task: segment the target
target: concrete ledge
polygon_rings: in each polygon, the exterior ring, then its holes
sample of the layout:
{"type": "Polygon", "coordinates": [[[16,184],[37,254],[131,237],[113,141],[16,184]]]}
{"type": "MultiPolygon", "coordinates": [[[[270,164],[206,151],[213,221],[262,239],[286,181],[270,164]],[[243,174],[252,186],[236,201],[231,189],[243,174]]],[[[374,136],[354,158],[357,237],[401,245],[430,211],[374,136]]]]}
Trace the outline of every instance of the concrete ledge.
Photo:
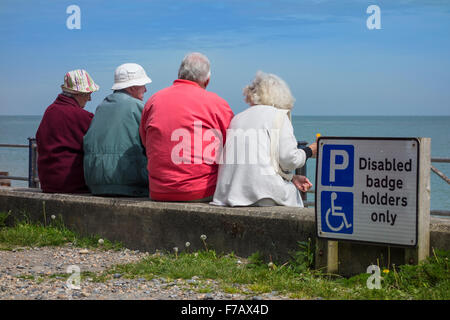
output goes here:
{"type": "Polygon", "coordinates": [[[191,250],[205,248],[199,235],[207,234],[207,244],[219,252],[232,252],[245,257],[257,251],[271,256],[275,260],[287,259],[289,250],[298,250],[297,241],[305,240],[314,236],[314,210],[279,207],[258,208],[254,207],[236,208],[217,207],[206,204],[154,202],[147,199],[98,197],[82,195],[47,194],[2,188],[0,192],[0,211],[6,212],[11,211],[12,216],[20,219],[25,214],[35,221],[43,221],[44,212],[49,223],[51,215],[61,215],[66,226],[84,235],[96,234],[111,240],[122,241],[128,248],[151,251],[158,250],[172,250],[175,246],[182,250],[188,240],[191,244],[191,250]]]}
{"type": "MultiPolygon", "coordinates": [[[[315,243],[315,216],[313,208],[268,207],[246,207],[236,208],[218,207],[206,204],[156,202],[140,198],[110,198],[87,195],[43,194],[34,189],[0,187],[0,212],[11,212],[12,217],[20,219],[26,216],[32,220],[43,222],[44,212],[48,223],[51,215],[62,216],[65,226],[84,235],[98,235],[108,239],[120,241],[129,248],[152,252],[156,250],[172,250],[177,246],[181,252],[189,240],[192,251],[204,248],[200,235],[207,234],[207,245],[219,252],[233,252],[237,255],[246,257],[259,250],[266,259],[285,263],[289,258],[291,252],[298,250],[297,241],[307,241],[309,237],[315,243]]],[[[344,242],[339,242],[339,248],[345,249],[339,257],[340,264],[339,273],[349,275],[366,271],[367,266],[380,261],[402,264],[404,249],[372,245],[366,245],[344,242]]],[[[431,218],[431,247],[450,251],[450,219],[441,219],[431,218]]]]}

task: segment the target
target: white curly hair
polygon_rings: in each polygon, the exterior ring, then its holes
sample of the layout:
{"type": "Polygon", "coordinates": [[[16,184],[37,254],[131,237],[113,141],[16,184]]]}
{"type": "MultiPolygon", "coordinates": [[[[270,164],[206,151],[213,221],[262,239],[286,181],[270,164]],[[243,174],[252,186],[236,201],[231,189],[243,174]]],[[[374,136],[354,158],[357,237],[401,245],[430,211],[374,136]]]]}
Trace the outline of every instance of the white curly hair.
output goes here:
{"type": "Polygon", "coordinates": [[[279,109],[291,110],[294,104],[295,100],[286,82],[279,77],[273,74],[258,71],[252,82],[243,89],[243,93],[246,102],[250,105],[266,105],[273,106],[279,109]]]}

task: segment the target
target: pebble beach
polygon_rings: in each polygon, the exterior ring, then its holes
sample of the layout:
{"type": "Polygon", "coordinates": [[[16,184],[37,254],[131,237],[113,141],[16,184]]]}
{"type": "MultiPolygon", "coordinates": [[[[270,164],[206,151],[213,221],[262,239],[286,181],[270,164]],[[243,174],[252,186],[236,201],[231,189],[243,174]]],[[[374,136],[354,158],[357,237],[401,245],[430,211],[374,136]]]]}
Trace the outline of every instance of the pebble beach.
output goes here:
{"type": "MultiPolygon", "coordinates": [[[[69,266],[78,266],[81,273],[98,274],[116,265],[136,262],[150,254],[149,253],[123,249],[119,251],[108,251],[97,249],[81,249],[68,245],[57,247],[16,248],[8,251],[0,251],[0,300],[273,300],[288,299],[288,297],[282,296],[276,291],[259,295],[247,294],[232,294],[221,291],[218,281],[209,279],[200,279],[195,276],[190,279],[167,279],[163,277],[155,277],[149,280],[144,278],[127,279],[120,273],[112,274],[104,281],[96,281],[88,276],[82,276],[78,288],[68,283],[67,271],[69,266]]],[[[240,291],[246,293],[246,289],[236,284],[240,291]]]]}

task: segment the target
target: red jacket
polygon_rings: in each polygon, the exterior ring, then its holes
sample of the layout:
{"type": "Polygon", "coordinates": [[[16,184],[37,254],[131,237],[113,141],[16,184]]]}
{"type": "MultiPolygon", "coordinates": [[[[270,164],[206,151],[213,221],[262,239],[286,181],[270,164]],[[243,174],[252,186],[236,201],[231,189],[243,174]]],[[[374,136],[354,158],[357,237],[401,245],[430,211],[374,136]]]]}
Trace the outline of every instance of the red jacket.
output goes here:
{"type": "Polygon", "coordinates": [[[42,119],[36,135],[38,158],[38,173],[42,191],[50,193],[86,193],[90,191],[85,184],[83,166],[83,138],[86,133],[93,118],[93,114],[81,108],[75,99],[60,94],[54,102],[46,110],[42,119]]]}
{"type": "Polygon", "coordinates": [[[210,129],[215,129],[224,138],[220,143],[220,149],[225,139],[226,131],[233,116],[233,112],[226,101],[214,93],[206,91],[195,82],[179,79],[174,81],[173,85],[154,94],[146,103],[143,111],[140,128],[140,136],[147,153],[148,163],[150,198],[154,200],[165,201],[181,201],[196,200],[214,195],[219,163],[211,161],[207,154],[215,155],[208,146],[218,140],[205,133],[210,129]],[[194,130],[194,121],[197,125],[194,130]]]}

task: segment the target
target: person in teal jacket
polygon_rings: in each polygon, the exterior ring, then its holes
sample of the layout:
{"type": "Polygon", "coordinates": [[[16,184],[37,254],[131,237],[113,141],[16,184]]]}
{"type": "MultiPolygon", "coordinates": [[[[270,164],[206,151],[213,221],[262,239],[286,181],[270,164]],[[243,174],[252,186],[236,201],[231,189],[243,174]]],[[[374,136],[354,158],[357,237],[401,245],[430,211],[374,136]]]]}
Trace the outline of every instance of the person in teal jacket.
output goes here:
{"type": "Polygon", "coordinates": [[[133,63],[127,63],[117,67],[114,78],[113,93],[107,96],[97,108],[93,119],[83,141],[84,149],[84,175],[86,183],[93,195],[147,197],[149,193],[148,184],[147,157],[139,135],[139,126],[144,105],[143,100],[146,89],[145,85],[151,83],[151,79],[146,75],[145,71],[140,65],[133,63]]]}

